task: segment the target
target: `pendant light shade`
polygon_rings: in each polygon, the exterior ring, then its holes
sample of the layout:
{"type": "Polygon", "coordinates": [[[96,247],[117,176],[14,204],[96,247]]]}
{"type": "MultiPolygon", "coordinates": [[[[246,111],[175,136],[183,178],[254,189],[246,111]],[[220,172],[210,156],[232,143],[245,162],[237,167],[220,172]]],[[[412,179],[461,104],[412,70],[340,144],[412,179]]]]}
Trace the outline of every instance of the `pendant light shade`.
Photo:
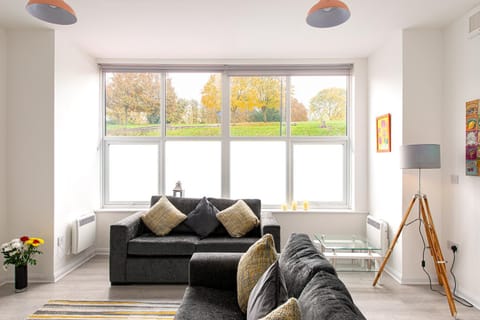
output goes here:
{"type": "Polygon", "coordinates": [[[67,25],[74,24],[77,20],[76,14],[72,8],[66,3],[62,0],[30,0],[26,6],[26,10],[33,16],[41,20],[51,23],[63,25],[67,25]]]}
{"type": "Polygon", "coordinates": [[[350,16],[350,11],[346,4],[341,1],[337,0],[321,0],[311,8],[308,12],[307,16],[306,21],[310,26],[320,28],[324,28],[333,27],[341,24],[348,20],[350,16]]]}

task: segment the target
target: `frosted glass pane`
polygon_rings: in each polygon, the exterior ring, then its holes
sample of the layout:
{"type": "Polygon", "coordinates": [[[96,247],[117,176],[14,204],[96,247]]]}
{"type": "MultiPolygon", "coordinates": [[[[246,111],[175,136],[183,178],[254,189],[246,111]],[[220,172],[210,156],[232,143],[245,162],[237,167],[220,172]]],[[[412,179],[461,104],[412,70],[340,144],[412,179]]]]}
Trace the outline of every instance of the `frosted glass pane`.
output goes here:
{"type": "Polygon", "coordinates": [[[286,194],[286,146],[285,142],[263,142],[240,141],[231,143],[231,198],[256,198],[261,199],[262,204],[279,204],[284,201],[286,194]]]}
{"type": "Polygon", "coordinates": [[[109,161],[108,165],[109,175],[109,201],[149,201],[151,196],[158,193],[158,145],[109,145],[109,161]]]}
{"type": "Polygon", "coordinates": [[[298,201],[331,202],[337,202],[344,201],[344,145],[294,145],[293,159],[294,171],[293,177],[294,181],[294,199],[298,201]]]}
{"type": "Polygon", "coordinates": [[[166,143],[165,174],[165,193],[169,195],[173,194],[173,190],[177,181],[181,181],[184,192],[184,196],[189,197],[221,197],[221,143],[217,141],[169,141],[166,143]]]}

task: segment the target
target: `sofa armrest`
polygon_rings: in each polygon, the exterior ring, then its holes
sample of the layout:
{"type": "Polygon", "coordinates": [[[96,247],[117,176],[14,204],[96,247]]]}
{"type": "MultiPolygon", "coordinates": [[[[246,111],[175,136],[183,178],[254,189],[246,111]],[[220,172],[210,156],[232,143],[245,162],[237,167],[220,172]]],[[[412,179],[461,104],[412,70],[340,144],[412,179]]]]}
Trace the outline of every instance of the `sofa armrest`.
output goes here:
{"type": "Polygon", "coordinates": [[[262,237],[265,234],[269,233],[273,236],[277,252],[281,252],[280,235],[280,225],[277,220],[273,215],[272,212],[262,212],[261,215],[261,233],[262,237]]]}
{"type": "Polygon", "coordinates": [[[109,256],[110,278],[110,282],[113,284],[121,284],[126,282],[126,265],[128,241],[139,235],[141,226],[141,217],[144,212],[142,211],[133,214],[115,223],[110,226],[110,251],[109,256]]]}
{"type": "Polygon", "coordinates": [[[236,280],[237,276],[237,270],[238,264],[243,253],[208,252],[202,253],[194,253],[189,264],[189,286],[201,286],[220,289],[236,290],[237,286],[236,280]]]}

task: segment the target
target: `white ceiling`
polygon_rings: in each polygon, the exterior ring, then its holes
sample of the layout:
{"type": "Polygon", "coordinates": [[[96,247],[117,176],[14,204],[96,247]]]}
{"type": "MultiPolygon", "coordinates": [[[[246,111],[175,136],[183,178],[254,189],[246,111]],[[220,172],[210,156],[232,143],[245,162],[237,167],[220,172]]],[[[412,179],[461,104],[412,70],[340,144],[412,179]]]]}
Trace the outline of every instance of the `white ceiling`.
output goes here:
{"type": "Polygon", "coordinates": [[[24,9],[27,0],[0,0],[0,27],[10,29],[53,28],[69,38],[94,57],[107,59],[271,59],[355,58],[367,56],[384,42],[392,32],[406,28],[423,27],[442,27],[480,4],[480,0],[343,0],[351,9],[351,18],[345,24],[329,29],[315,29],[305,23],[305,14],[317,0],[129,0],[66,0],[77,13],[78,22],[70,26],[57,26],[40,21],[30,16],[24,9]]]}

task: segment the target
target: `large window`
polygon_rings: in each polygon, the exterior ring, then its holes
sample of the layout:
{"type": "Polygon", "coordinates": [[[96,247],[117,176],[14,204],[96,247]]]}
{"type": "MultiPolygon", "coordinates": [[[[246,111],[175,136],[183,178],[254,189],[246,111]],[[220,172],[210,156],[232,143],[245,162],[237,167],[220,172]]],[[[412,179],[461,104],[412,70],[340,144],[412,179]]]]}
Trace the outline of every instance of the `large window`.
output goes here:
{"type": "Polygon", "coordinates": [[[134,207],[147,206],[152,194],[171,194],[176,182],[181,181],[187,197],[261,198],[264,208],[278,208],[284,203],[309,201],[311,208],[350,207],[350,134],[349,125],[351,65],[285,66],[174,66],[133,67],[103,65],[103,132],[102,159],[103,203],[105,207],[134,207]]]}

